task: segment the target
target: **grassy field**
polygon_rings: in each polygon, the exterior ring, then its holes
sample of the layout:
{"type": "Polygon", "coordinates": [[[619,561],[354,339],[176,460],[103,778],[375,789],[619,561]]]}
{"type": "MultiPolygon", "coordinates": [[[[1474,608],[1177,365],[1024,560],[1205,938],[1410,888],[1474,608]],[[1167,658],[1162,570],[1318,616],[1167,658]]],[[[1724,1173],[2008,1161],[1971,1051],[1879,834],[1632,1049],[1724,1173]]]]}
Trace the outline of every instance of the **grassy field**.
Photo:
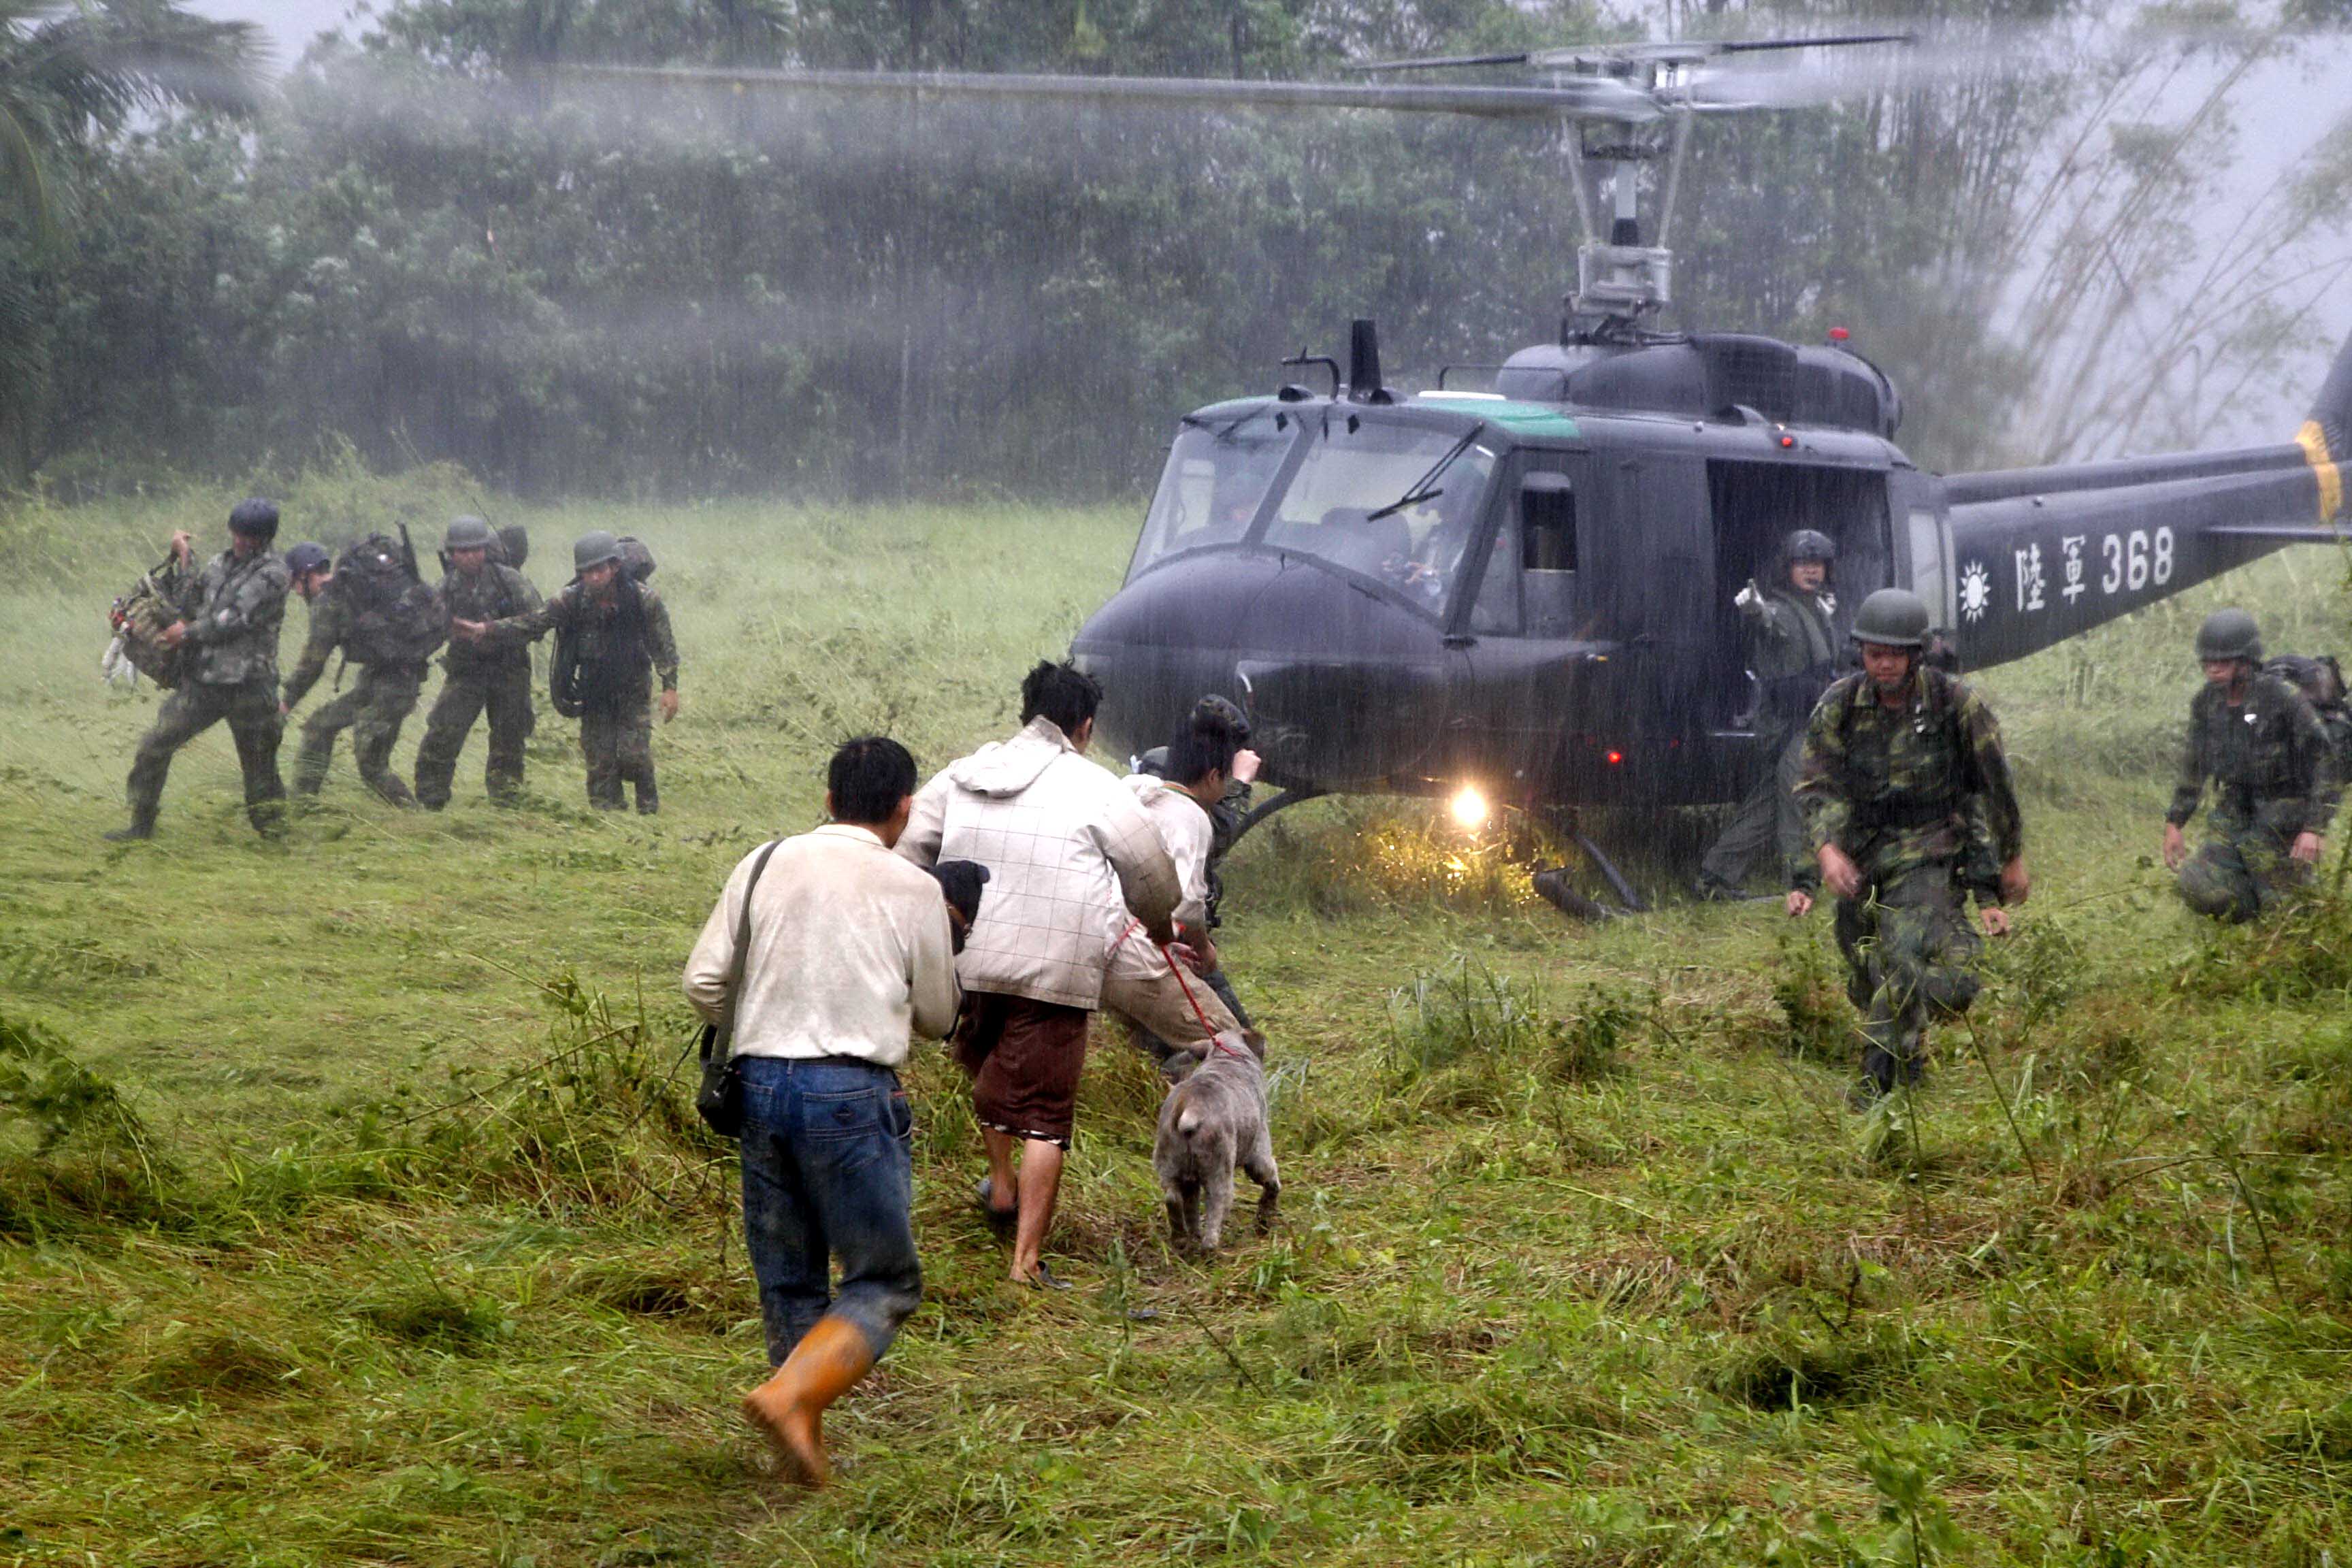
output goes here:
{"type": "MultiPolygon", "coordinates": [[[[1090,1068],[1058,1244],[1069,1296],[1015,1291],[968,1200],[979,1144],[951,1068],[918,1052],[918,1189],[929,1297],[878,1377],[836,1410],[840,1485],[814,1500],[778,1488],[732,1405],[762,1366],[724,1148],[698,1136],[675,1076],[688,1030],[675,975],[725,868],[760,837],[813,823],[830,741],[888,728],[933,766],[1010,725],[1013,682],[1115,584],[1135,525],[1129,511],[583,508],[530,515],[544,585],[572,532],[611,525],[653,542],[685,655],[685,713],[658,735],[664,816],[587,814],[567,727],[545,715],[523,809],[486,806],[474,750],[446,815],[394,815],[338,770],[320,808],[272,846],[245,827],[225,733],[183,753],[153,845],[106,847],[130,752],[155,701],[97,685],[104,599],[183,521],[214,530],[228,498],[203,495],[0,522],[19,570],[0,607],[0,1562],[99,1563],[2277,1563],[2352,1562],[2351,918],[2336,900],[2271,932],[2210,932],[2179,912],[2149,861],[2203,594],[1987,679],[2025,774],[2035,898],[1969,1029],[1946,1031],[1931,1090],[1868,1118],[1844,1109],[1854,1049],[1822,919],[1793,928],[1764,906],[1690,908],[1588,930],[1528,901],[1507,846],[1466,846],[1396,804],[1318,802],[1252,837],[1232,867],[1228,963],[1271,1034],[1286,1223],[1204,1267],[1167,1253],[1147,1163],[1156,1086],[1138,1055],[1106,1037],[1090,1068]]],[[[394,485],[343,473],[289,494],[289,538],[409,515],[435,534],[467,487],[445,473],[394,485]]],[[[2341,564],[2311,552],[2226,585],[2272,619],[2274,646],[2342,646],[2341,564]]]]}

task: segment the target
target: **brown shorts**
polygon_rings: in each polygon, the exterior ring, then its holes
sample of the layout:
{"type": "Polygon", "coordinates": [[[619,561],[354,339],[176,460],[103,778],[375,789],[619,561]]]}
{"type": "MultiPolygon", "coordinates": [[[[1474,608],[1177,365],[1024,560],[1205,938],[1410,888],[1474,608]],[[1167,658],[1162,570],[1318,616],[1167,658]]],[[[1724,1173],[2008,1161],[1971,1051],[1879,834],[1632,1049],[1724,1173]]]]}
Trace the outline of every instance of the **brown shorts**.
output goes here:
{"type": "Polygon", "coordinates": [[[1068,1147],[1074,1127],[1075,1098],[1083,1068],[1090,1014],[1085,1009],[994,993],[970,992],[950,1043],[955,1058],[973,1076],[973,1107],[977,1119],[985,1126],[1013,1136],[1068,1147]]]}

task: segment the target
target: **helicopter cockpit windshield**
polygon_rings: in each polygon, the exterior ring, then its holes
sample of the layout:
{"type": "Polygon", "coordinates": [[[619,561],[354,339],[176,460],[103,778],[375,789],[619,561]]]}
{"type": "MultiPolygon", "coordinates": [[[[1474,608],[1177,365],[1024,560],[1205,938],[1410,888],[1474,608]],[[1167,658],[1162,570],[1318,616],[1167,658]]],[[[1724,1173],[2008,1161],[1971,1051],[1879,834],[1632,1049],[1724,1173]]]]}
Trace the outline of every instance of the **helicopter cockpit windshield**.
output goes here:
{"type": "Polygon", "coordinates": [[[1262,541],[1266,546],[1313,555],[1358,574],[1382,581],[1433,614],[1441,610],[1475,530],[1496,456],[1491,448],[1454,429],[1350,417],[1307,427],[1308,448],[1278,503],[1262,541]]]}
{"type": "Polygon", "coordinates": [[[1258,407],[1229,417],[1195,416],[1188,420],[1173,445],[1139,543],[1132,570],[1138,571],[1172,554],[1203,547],[1236,544],[1243,540],[1296,438],[1297,427],[1286,419],[1278,423],[1272,410],[1258,407]]]}

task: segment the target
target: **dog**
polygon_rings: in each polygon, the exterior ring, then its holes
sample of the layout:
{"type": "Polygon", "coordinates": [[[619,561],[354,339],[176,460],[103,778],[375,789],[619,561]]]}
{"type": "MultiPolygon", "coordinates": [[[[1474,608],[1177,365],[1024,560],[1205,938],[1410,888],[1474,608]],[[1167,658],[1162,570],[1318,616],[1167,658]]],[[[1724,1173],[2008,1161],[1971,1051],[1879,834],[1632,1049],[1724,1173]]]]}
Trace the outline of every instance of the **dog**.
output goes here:
{"type": "Polygon", "coordinates": [[[1236,1167],[1246,1172],[1260,1188],[1257,1230],[1264,1235],[1276,1221],[1280,1184],[1267,1122],[1263,1037],[1252,1029],[1222,1033],[1213,1040],[1197,1067],[1168,1092],[1159,1120],[1152,1161],[1166,1204],[1172,1240],[1178,1247],[1205,1253],[1217,1250],[1233,1201],[1236,1167]]]}

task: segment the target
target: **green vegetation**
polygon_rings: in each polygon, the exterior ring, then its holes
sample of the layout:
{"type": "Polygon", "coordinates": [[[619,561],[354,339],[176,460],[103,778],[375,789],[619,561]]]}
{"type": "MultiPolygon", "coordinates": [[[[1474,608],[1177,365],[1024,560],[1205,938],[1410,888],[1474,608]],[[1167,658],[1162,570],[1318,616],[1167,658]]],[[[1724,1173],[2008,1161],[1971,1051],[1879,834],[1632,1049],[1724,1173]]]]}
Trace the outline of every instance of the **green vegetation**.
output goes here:
{"type": "MultiPolygon", "coordinates": [[[[726,868],[762,836],[811,823],[827,743],[856,728],[889,727],[932,765],[1008,725],[1013,681],[1115,583],[1134,521],[1116,511],[582,508],[530,515],[544,583],[572,531],[614,525],[653,541],[686,656],[686,713],[658,736],[666,815],[653,823],[586,814],[566,727],[544,721],[525,808],[494,812],[470,767],[446,816],[395,816],[340,772],[281,847],[244,827],[225,734],[178,762],[155,844],[107,847],[131,746],[155,704],[97,684],[104,599],[184,521],[216,530],[223,494],[0,521],[23,575],[0,602],[0,1561],[131,1563],[2323,1563],[2352,1551],[2342,1476],[2352,1460],[2352,910],[2337,897],[2273,932],[2212,932],[2183,916],[2147,862],[2200,593],[1988,679],[2021,756],[2036,894],[1969,1028],[1945,1032],[1931,1089],[1866,1119],[1843,1109],[1853,1051],[1822,918],[1792,929],[1765,907],[1693,907],[1585,930],[1522,896],[1500,850],[1461,846],[1409,804],[1336,801],[1301,808],[1245,844],[1232,869],[1230,964],[1269,1031],[1286,1222],[1203,1266],[1167,1250],[1146,1159],[1158,1092],[1139,1055],[1106,1037],[1091,1066],[1058,1245],[1079,1290],[1052,1300],[1013,1289],[969,1198],[978,1142],[953,1070],[928,1048],[912,1072],[929,1300],[879,1375],[836,1410],[841,1484],[814,1500],[779,1489],[731,1405],[761,1365],[725,1158],[686,1106],[677,970],[726,868]]],[[[299,532],[446,515],[468,491],[446,471],[383,483],[352,468],[301,481],[287,500],[299,532]]],[[[2324,648],[2341,635],[2336,565],[2308,552],[2224,584],[2264,611],[2274,645],[2324,648]]]]}

